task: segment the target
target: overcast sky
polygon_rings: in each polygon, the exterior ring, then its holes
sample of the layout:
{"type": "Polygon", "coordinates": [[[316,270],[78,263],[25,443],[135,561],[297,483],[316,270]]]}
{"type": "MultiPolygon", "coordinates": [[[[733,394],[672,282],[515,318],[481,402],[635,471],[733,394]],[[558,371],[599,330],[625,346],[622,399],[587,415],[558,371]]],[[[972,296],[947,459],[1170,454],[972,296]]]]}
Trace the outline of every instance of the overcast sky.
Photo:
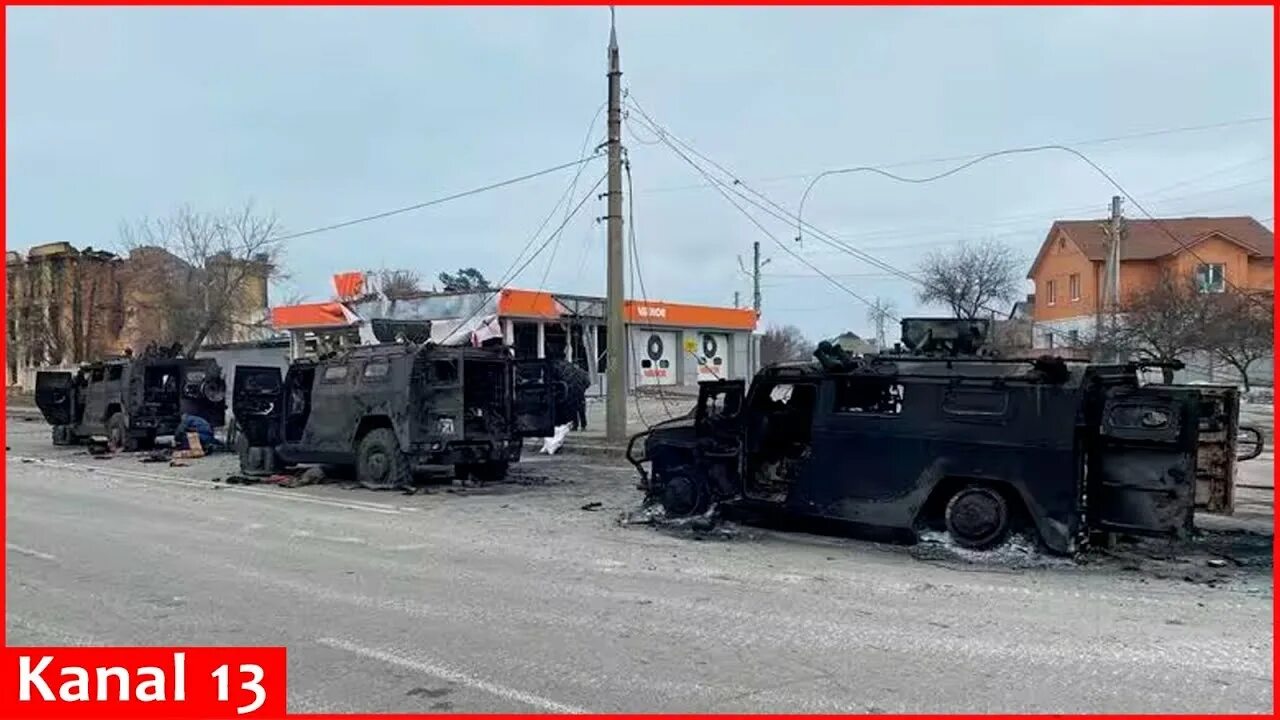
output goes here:
{"type": "MultiPolygon", "coordinates": [[[[255,201],[293,232],[408,205],[570,161],[604,138],[603,116],[587,131],[604,100],[608,9],[285,8],[273,9],[9,9],[7,27],[7,247],[54,241],[114,248],[121,221],[163,214],[182,204],[213,210],[255,201]]],[[[1079,142],[1201,125],[1220,127],[1078,146],[1158,215],[1251,214],[1273,227],[1273,25],[1271,8],[621,9],[617,13],[625,89],[657,122],[772,200],[794,211],[810,177],[826,168],[961,156],[1025,145],[1079,142]]],[[[911,271],[924,253],[989,236],[1014,245],[1029,262],[1053,218],[1103,217],[1114,189],[1081,161],[1060,152],[996,159],[932,184],[907,185],[871,175],[831,176],[815,186],[804,219],[899,269],[911,271]]],[[[728,306],[737,290],[749,304],[750,282],[737,267],[760,239],[765,257],[764,310],[766,324],[795,323],[812,337],[867,330],[866,307],[783,251],[651,133],[637,123],[625,136],[633,166],[635,235],[648,297],[728,306]]],[[[571,184],[572,170],[443,205],[292,241],[287,256],[292,277],[275,295],[328,299],[334,271],[408,267],[426,276],[472,264],[496,280],[571,184]]],[[[604,206],[592,196],[559,236],[511,284],[593,294],[604,292],[604,206]]],[[[797,246],[794,227],[756,213],[776,238],[862,296],[888,298],[903,313],[919,312],[911,284],[810,238],[797,246]]],[[[923,177],[963,161],[903,165],[895,171],[923,177]]],[[[576,202],[605,171],[597,159],[578,178],[576,202]]]]}

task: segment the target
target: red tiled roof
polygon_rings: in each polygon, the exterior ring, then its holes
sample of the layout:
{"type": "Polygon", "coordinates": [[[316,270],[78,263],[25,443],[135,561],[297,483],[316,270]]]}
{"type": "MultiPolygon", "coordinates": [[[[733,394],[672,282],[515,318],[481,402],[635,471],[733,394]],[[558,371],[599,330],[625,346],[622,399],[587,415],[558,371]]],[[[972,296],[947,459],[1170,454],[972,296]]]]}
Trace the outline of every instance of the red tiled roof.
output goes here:
{"type": "MultiPolygon", "coordinates": [[[[1194,217],[1151,220],[1143,219],[1126,219],[1127,234],[1121,248],[1121,260],[1150,260],[1174,254],[1213,235],[1219,235],[1241,246],[1253,257],[1274,258],[1274,233],[1250,216],[1231,217],[1194,217]]],[[[1061,232],[1075,244],[1090,260],[1105,261],[1108,240],[1105,230],[1108,220],[1103,218],[1092,220],[1062,220],[1054,222],[1031,269],[1034,273],[1046,248],[1061,232]]]]}

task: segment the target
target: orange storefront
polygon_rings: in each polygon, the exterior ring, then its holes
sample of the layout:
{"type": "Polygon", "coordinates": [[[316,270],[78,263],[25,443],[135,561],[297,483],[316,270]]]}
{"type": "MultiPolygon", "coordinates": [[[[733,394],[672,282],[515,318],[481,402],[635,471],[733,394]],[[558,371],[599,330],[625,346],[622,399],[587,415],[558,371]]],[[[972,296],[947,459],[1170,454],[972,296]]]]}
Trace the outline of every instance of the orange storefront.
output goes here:
{"type": "MultiPolygon", "coordinates": [[[[582,365],[597,377],[593,392],[602,392],[609,355],[605,326],[604,298],[516,288],[466,293],[426,293],[393,303],[363,293],[363,284],[353,272],[334,276],[340,300],[274,308],[272,324],[300,339],[303,335],[330,332],[350,332],[366,319],[429,320],[444,327],[463,318],[495,318],[507,343],[522,357],[564,357],[582,365]]],[[[625,304],[629,386],[691,386],[700,381],[752,377],[758,365],[757,317],[754,310],[652,300],[629,300],[625,304]]]]}

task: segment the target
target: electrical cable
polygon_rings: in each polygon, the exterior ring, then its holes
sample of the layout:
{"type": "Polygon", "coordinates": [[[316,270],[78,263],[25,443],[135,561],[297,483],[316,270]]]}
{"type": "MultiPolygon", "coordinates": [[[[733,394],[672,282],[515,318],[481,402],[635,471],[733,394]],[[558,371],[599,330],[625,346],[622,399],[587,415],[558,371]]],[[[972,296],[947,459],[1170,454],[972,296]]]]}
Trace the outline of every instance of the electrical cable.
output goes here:
{"type": "MultiPolygon", "coordinates": [[[[501,290],[512,281],[562,232],[565,227],[607,177],[607,172],[598,180],[574,207],[572,211],[542,243],[534,253],[516,268],[515,265],[524,253],[523,249],[516,259],[483,300],[470,315],[466,316],[446,337],[441,340],[441,344],[453,337],[455,333],[476,317],[501,290]],[[510,269],[515,267],[514,272],[510,269]]],[[[552,214],[559,208],[553,208],[552,214]]]]}
{"type": "Polygon", "coordinates": [[[851,296],[870,307],[875,307],[873,302],[853,291],[798,254],[785,243],[780,240],[743,207],[730,196],[719,179],[715,178],[686,154],[667,139],[665,134],[659,132],[659,137],[663,138],[666,145],[699,173],[732,205],[763,233],[784,251],[851,296]]]}
{"type": "MultiPolygon", "coordinates": [[[[805,224],[801,219],[805,202],[817,182],[828,176],[863,172],[873,173],[900,182],[915,184],[930,183],[951,176],[985,161],[995,158],[1050,151],[1064,152],[1081,160],[1107,181],[1121,196],[1128,200],[1179,247],[1202,264],[1207,264],[1206,260],[1196,253],[1189,244],[1185,242],[1169,229],[1164,222],[1153,215],[1109,173],[1081,151],[1065,145],[1049,144],[1006,149],[985,154],[942,172],[929,176],[914,178],[898,175],[876,167],[864,166],[827,170],[815,177],[807,186],[801,198],[796,215],[797,242],[801,240],[805,224]]],[[[1240,288],[1224,278],[1224,284],[1239,292],[1240,288]]],[[[1246,294],[1242,293],[1251,302],[1260,302],[1246,294]]]]}
{"type": "MultiPolygon", "coordinates": [[[[1265,116],[1201,125],[1162,129],[1129,134],[1073,141],[1062,144],[1078,147],[1082,146],[1106,144],[1130,140],[1240,126],[1261,123],[1269,123],[1274,120],[1274,116],[1265,116]]],[[[962,161],[976,157],[984,153],[971,153],[918,159],[879,164],[879,168],[888,169],[935,163],[962,161]]],[[[753,182],[762,183],[813,178],[819,171],[753,179],[753,182]]],[[[641,192],[650,193],[669,192],[709,188],[709,184],[693,185],[642,189],[641,192]]],[[[628,98],[632,97],[628,90],[628,98]]]]}
{"type": "MultiPolygon", "coordinates": [[[[815,178],[806,190],[806,197],[816,182],[827,175],[866,171],[906,182],[929,182],[949,176],[985,160],[1000,156],[1050,150],[1064,151],[1077,157],[1092,168],[1128,199],[1161,230],[1201,263],[1206,262],[1183,242],[1118,183],[1113,177],[1084,154],[1075,149],[1059,145],[1046,145],[1024,148],[1016,148],[984,154],[952,169],[924,178],[907,178],[872,167],[849,168],[827,171],[815,178]]],[[[798,210],[794,215],[798,236],[806,228],[821,239],[825,239],[862,260],[912,281],[928,287],[927,283],[878,259],[837,240],[828,233],[820,231],[811,224],[803,221],[798,210]]],[[[732,179],[735,186],[743,186],[786,215],[793,215],[789,211],[743,183],[731,172],[676,137],[657,124],[639,105],[633,97],[629,97],[630,102],[648,124],[660,137],[676,141],[732,179]]],[[[1243,293],[1250,302],[1259,303],[1257,299],[1243,293]]],[[[991,312],[997,312],[985,306],[981,309],[991,312]]]]}
{"type": "Polygon", "coordinates": [[[437,205],[509,186],[558,171],[586,163],[598,156],[598,153],[580,159],[516,177],[431,200],[374,214],[294,233],[288,234],[275,238],[274,242],[280,243],[299,238],[343,228],[437,205]]]}
{"type": "MultiPolygon", "coordinates": [[[[628,219],[629,248],[632,259],[632,270],[638,283],[641,297],[647,306],[649,303],[649,299],[643,278],[638,247],[636,240],[634,214],[634,196],[629,156],[623,163],[627,181],[628,219]]],[[[658,395],[668,419],[672,419],[674,416],[668,403],[662,384],[656,385],[658,395]]],[[[636,397],[637,411],[639,415],[640,398],[637,392],[636,397]]],[[[642,415],[641,420],[648,426],[642,415]]]]}

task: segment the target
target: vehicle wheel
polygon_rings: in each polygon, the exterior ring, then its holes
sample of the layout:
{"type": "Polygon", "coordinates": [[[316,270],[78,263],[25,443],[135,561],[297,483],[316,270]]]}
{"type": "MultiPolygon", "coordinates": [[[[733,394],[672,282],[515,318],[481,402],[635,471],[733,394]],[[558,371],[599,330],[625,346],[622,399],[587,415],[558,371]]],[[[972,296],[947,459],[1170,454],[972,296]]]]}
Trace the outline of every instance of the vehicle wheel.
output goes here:
{"type": "Polygon", "coordinates": [[[510,465],[505,461],[493,461],[495,462],[480,463],[470,467],[471,476],[477,481],[481,483],[497,483],[503,481],[507,474],[510,465]]]}
{"type": "Polygon", "coordinates": [[[709,503],[709,495],[705,483],[694,479],[689,475],[682,473],[677,473],[668,477],[660,492],[659,500],[667,514],[672,517],[686,517],[699,514],[705,511],[709,503]]]}
{"type": "Polygon", "coordinates": [[[107,446],[111,452],[131,452],[137,450],[137,441],[129,435],[127,423],[123,414],[117,411],[109,417],[106,424],[107,446]]]}
{"type": "Polygon", "coordinates": [[[972,549],[988,549],[1002,541],[1009,532],[1010,514],[1008,503],[999,492],[991,488],[979,486],[969,486],[958,491],[948,502],[945,512],[945,522],[948,533],[958,545],[972,549]]]}
{"type": "Polygon", "coordinates": [[[359,444],[357,462],[357,479],[361,484],[371,487],[404,487],[411,483],[412,475],[410,466],[400,448],[394,433],[390,428],[375,428],[365,435],[359,444]]]}

